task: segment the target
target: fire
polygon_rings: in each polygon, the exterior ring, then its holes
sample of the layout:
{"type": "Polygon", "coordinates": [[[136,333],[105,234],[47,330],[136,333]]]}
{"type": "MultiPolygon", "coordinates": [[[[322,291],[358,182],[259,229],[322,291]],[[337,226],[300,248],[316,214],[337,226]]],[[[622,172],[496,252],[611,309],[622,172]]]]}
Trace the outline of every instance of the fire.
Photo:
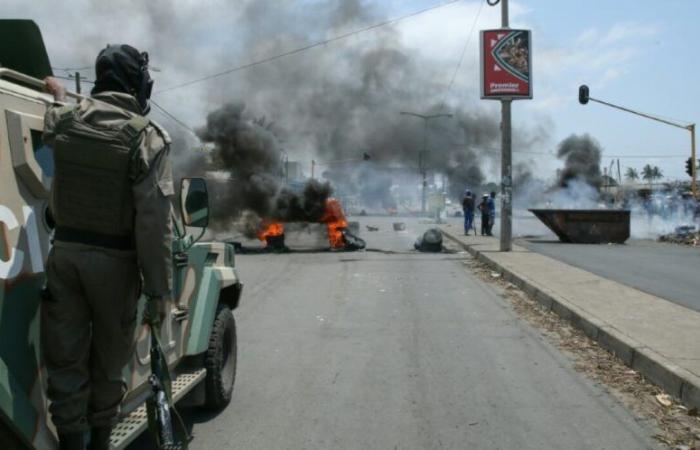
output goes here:
{"type": "Polygon", "coordinates": [[[266,242],[268,238],[273,237],[278,237],[284,235],[284,224],[280,222],[277,222],[269,220],[264,220],[261,224],[260,230],[258,233],[258,237],[261,241],[266,242]]]}
{"type": "Polygon", "coordinates": [[[336,198],[328,198],[326,202],[325,211],[320,223],[326,224],[329,238],[329,242],[332,248],[336,249],[344,247],[346,243],[342,232],[348,225],[340,203],[336,198]]]}

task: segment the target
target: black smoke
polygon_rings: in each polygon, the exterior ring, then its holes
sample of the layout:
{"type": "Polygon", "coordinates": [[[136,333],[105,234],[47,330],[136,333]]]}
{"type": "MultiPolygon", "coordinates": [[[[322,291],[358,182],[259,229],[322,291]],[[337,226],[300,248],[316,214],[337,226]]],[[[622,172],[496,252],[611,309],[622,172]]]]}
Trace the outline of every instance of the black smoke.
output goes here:
{"type": "Polygon", "coordinates": [[[557,155],[560,159],[564,159],[565,165],[560,174],[559,181],[560,187],[568,187],[570,182],[577,180],[582,181],[598,190],[602,184],[602,179],[600,167],[602,151],[599,144],[588,134],[583,135],[572,135],[562,141],[558,146],[557,155]]]}
{"type": "Polygon", "coordinates": [[[226,229],[239,219],[243,219],[245,229],[250,235],[262,218],[285,222],[317,222],[324,213],[326,201],[332,192],[330,184],[310,179],[298,192],[282,184],[280,175],[282,170],[282,154],[279,147],[279,140],[274,131],[274,125],[263,118],[248,118],[245,114],[246,109],[244,103],[229,103],[210,113],[204,126],[197,133],[202,142],[214,146],[203,152],[201,157],[191,159],[189,166],[183,169],[187,172],[215,171],[221,175],[218,181],[211,182],[212,212],[212,223],[215,228],[226,229]]]}

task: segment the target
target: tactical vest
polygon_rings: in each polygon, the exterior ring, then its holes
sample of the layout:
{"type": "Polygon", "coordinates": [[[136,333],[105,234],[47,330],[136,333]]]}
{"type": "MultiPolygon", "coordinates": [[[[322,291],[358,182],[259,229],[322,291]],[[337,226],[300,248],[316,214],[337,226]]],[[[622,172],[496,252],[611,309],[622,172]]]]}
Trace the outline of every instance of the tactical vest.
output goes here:
{"type": "Polygon", "coordinates": [[[121,249],[133,248],[134,205],[130,175],[131,163],[138,151],[138,137],[150,122],[144,116],[135,116],[119,127],[106,127],[90,124],[81,119],[79,108],[67,105],[60,114],[56,126],[56,138],[54,150],[55,172],[53,183],[53,213],[56,224],[55,239],[121,249]]]}

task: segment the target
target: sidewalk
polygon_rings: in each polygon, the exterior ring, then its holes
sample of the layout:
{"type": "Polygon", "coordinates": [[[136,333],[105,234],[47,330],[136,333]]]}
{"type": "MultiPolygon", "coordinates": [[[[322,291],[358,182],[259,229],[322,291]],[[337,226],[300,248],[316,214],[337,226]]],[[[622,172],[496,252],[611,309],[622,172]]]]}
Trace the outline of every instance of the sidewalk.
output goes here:
{"type": "Polygon", "coordinates": [[[582,330],[603,347],[612,352],[630,366],[680,400],[688,407],[700,407],[700,313],[580,269],[518,246],[513,246],[513,252],[499,253],[497,237],[463,236],[459,227],[443,224],[442,229],[446,236],[464,247],[476,258],[503,274],[504,278],[520,287],[547,308],[552,310],[582,330]]]}

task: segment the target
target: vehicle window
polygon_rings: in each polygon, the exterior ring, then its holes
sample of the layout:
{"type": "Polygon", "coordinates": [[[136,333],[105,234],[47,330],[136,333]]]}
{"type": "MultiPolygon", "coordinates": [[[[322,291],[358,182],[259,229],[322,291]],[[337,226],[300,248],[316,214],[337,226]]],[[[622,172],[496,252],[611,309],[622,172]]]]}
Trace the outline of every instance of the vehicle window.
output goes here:
{"type": "Polygon", "coordinates": [[[53,150],[45,144],[42,139],[42,132],[38,130],[30,130],[33,150],[34,150],[35,158],[45,175],[49,177],[53,177],[54,169],[53,150]]]}

